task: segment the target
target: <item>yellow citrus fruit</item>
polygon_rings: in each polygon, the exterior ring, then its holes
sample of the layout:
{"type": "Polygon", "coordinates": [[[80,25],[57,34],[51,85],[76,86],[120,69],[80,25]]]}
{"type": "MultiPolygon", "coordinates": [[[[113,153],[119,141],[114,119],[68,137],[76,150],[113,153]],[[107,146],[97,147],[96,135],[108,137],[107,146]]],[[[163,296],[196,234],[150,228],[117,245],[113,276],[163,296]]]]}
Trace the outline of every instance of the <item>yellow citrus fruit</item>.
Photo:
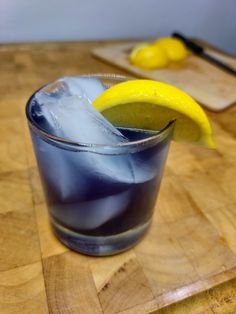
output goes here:
{"type": "Polygon", "coordinates": [[[105,91],[96,98],[93,104],[95,108],[99,111],[112,123],[117,126],[130,127],[155,130],[163,129],[171,120],[176,119],[174,131],[173,139],[177,141],[194,142],[211,148],[216,147],[212,138],[211,127],[207,117],[202,108],[198,105],[196,101],[184,92],[173,86],[160,82],[149,80],[130,80],[113,86],[105,91]]]}
{"type": "Polygon", "coordinates": [[[179,61],[183,60],[187,57],[188,53],[188,52],[185,46],[182,41],[176,38],[167,37],[165,38],[161,38],[154,43],[155,46],[164,49],[170,61],[179,61]]]}
{"type": "Polygon", "coordinates": [[[168,60],[167,56],[165,52],[162,48],[155,45],[150,44],[146,43],[144,43],[135,47],[132,51],[129,57],[130,62],[134,65],[141,68],[147,69],[162,68],[167,66],[168,64],[168,60]]]}

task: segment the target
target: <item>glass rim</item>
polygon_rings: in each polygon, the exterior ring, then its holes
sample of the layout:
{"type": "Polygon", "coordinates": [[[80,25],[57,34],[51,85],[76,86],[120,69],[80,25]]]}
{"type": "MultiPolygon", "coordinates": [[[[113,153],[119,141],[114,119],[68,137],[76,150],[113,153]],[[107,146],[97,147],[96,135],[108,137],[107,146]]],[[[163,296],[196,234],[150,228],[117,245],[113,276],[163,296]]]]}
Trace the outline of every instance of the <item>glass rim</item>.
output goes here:
{"type": "MultiPolygon", "coordinates": [[[[28,122],[31,129],[42,138],[46,140],[50,141],[55,144],[57,143],[61,146],[63,144],[75,149],[84,150],[89,149],[94,151],[102,149],[107,150],[114,149],[118,148],[120,150],[129,148],[133,148],[141,146],[151,146],[161,142],[166,139],[173,129],[176,120],[169,121],[162,129],[157,131],[153,130],[143,130],[155,134],[140,140],[138,140],[118,143],[113,145],[78,142],[67,139],[57,136],[53,135],[46,131],[41,128],[34,120],[31,116],[30,112],[30,108],[31,102],[35,94],[50,84],[56,81],[58,79],[51,81],[46,84],[42,86],[33,93],[27,101],[25,111],[28,122]]],[[[89,74],[67,75],[73,77],[81,76],[82,77],[93,77],[107,80],[116,81],[120,81],[120,82],[136,78],[127,76],[114,74],[110,73],[95,73],[93,74],[89,74]]],[[[129,130],[130,128],[122,127],[129,130]]],[[[142,130],[136,128],[134,130],[142,130]]]]}

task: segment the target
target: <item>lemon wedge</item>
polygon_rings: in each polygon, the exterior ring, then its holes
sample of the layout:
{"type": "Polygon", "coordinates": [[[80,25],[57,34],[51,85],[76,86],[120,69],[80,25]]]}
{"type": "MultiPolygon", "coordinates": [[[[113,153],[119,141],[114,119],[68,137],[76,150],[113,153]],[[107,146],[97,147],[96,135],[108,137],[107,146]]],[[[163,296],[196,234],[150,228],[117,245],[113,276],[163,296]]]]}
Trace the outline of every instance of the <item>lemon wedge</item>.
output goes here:
{"type": "Polygon", "coordinates": [[[136,46],[132,51],[129,57],[130,62],[134,65],[138,67],[146,69],[163,68],[167,66],[169,61],[165,52],[162,48],[155,45],[150,44],[146,43],[142,43],[142,44],[136,46]]]}
{"type": "Polygon", "coordinates": [[[112,123],[117,126],[130,127],[146,129],[159,130],[163,128],[172,120],[176,120],[174,130],[173,139],[177,141],[192,142],[200,144],[211,148],[215,147],[212,135],[211,127],[207,117],[203,110],[194,99],[176,87],[160,82],[149,80],[130,80],[113,86],[105,91],[96,98],[93,105],[100,112],[112,123]]]}
{"type": "Polygon", "coordinates": [[[165,38],[160,38],[159,40],[155,41],[154,45],[158,48],[159,48],[165,51],[169,60],[172,61],[179,61],[183,60],[187,57],[188,53],[188,52],[185,46],[182,42],[181,40],[175,38],[167,37],[165,38]]]}

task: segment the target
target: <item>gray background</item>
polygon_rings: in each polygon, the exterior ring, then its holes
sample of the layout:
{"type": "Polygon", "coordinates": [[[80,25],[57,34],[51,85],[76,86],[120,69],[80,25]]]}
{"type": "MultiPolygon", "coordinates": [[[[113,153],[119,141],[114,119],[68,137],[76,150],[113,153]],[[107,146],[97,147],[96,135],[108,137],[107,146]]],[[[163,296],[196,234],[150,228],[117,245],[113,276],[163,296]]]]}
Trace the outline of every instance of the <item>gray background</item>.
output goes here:
{"type": "Polygon", "coordinates": [[[204,39],[221,48],[236,55],[236,0],[0,0],[0,42],[17,42],[70,40],[124,38],[134,38],[153,37],[169,35],[174,30],[178,30],[183,32],[187,35],[198,37],[204,39]]]}

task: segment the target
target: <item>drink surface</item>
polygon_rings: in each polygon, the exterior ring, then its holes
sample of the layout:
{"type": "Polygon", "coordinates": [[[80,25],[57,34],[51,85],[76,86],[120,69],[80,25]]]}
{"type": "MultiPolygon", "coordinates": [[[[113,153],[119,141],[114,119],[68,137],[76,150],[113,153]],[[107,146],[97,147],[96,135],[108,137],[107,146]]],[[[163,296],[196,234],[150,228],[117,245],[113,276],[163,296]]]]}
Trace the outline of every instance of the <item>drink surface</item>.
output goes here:
{"type": "Polygon", "coordinates": [[[146,223],[150,221],[161,179],[164,165],[168,150],[169,140],[164,140],[149,147],[137,149],[136,151],[121,151],[115,154],[104,152],[97,152],[95,146],[94,151],[90,149],[89,144],[114,146],[140,140],[151,137],[155,133],[147,131],[123,128],[118,129],[107,121],[103,116],[92,107],[93,100],[107,88],[95,78],[69,77],[57,81],[43,88],[30,99],[30,118],[36,126],[48,134],[79,143],[86,143],[88,150],[72,150],[62,144],[57,145],[49,139],[45,139],[31,128],[31,132],[39,168],[51,216],[57,224],[80,234],[95,236],[108,236],[122,233],[146,223]]]}

